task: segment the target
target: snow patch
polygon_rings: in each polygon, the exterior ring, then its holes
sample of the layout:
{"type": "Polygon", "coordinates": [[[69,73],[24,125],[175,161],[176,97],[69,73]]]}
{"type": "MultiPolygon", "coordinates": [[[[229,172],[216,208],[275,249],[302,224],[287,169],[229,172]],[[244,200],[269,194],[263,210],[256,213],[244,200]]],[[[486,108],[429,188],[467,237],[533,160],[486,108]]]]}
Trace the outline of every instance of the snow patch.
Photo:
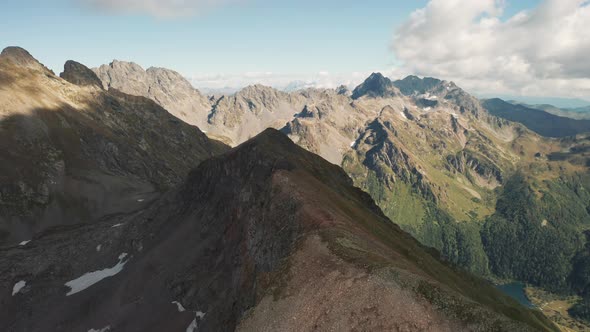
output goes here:
{"type": "Polygon", "coordinates": [[[123,223],[119,223],[117,224],[116,224],[112,226],[111,227],[111,228],[115,228],[119,227],[123,225],[123,223]]]}
{"type": "Polygon", "coordinates": [[[90,332],[107,332],[111,330],[110,325],[109,325],[105,327],[100,329],[95,329],[91,328],[91,329],[87,331],[90,332]]]}
{"type": "Polygon", "coordinates": [[[401,111],[400,113],[403,118],[407,120],[408,119],[405,113],[406,112],[401,111]]]}
{"type": "Polygon", "coordinates": [[[187,326],[186,332],[196,332],[198,326],[196,318],[195,318],[188,327],[187,326]]]}
{"type": "Polygon", "coordinates": [[[26,281],[22,280],[18,282],[13,286],[12,296],[13,296],[20,292],[20,290],[26,286],[26,281]]]}
{"type": "Polygon", "coordinates": [[[179,312],[183,312],[187,310],[182,306],[182,304],[177,301],[174,301],[171,303],[176,305],[179,312]]]}
{"type": "Polygon", "coordinates": [[[145,200],[143,199],[137,199],[137,202],[142,202],[145,200]]]}
{"type": "Polygon", "coordinates": [[[101,251],[102,245],[100,244],[96,246],[96,251],[99,252],[101,251]]]}
{"type": "Polygon", "coordinates": [[[97,271],[89,272],[76,279],[70,281],[64,284],[71,289],[66,295],[67,296],[77,293],[84,290],[106,278],[113,276],[121,272],[124,266],[128,262],[123,260],[127,257],[127,253],[123,253],[118,257],[119,261],[114,267],[101,270],[97,271]]]}
{"type": "Polygon", "coordinates": [[[433,108],[429,107],[427,107],[422,110],[426,111],[429,111],[433,108]]]}
{"type": "Polygon", "coordinates": [[[198,324],[197,320],[202,320],[204,317],[205,315],[206,314],[200,311],[196,311],[195,314],[195,318],[188,327],[187,326],[186,332],[196,332],[198,328],[198,324]]]}
{"type": "Polygon", "coordinates": [[[21,242],[20,241],[19,246],[23,246],[29,243],[30,242],[32,241],[30,240],[26,240],[21,242]]]}

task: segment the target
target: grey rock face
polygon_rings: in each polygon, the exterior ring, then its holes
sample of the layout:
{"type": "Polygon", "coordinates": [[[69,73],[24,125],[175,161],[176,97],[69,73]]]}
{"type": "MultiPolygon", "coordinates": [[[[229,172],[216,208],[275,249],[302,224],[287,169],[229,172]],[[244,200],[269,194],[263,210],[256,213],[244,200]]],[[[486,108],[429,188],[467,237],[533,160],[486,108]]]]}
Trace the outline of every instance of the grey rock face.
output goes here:
{"type": "Polygon", "coordinates": [[[85,66],[79,63],[72,60],[68,60],[64,66],[64,72],[60,73],[60,77],[73,84],[83,86],[96,86],[102,88],[102,82],[94,72],[85,66]]]}
{"type": "Polygon", "coordinates": [[[93,69],[103,83],[105,89],[113,88],[128,94],[150,98],[181,120],[205,129],[207,116],[211,107],[209,99],[197,90],[180,74],[172,70],[152,67],[145,70],[140,66],[134,63],[114,60],[112,63],[93,69]]]}

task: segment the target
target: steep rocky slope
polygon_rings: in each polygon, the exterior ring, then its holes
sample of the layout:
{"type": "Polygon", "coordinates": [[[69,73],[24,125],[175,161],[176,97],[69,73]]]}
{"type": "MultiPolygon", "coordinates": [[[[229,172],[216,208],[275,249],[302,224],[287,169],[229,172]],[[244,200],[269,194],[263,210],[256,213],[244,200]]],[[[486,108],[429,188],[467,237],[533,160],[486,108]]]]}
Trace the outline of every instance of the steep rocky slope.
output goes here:
{"type": "Polygon", "coordinates": [[[0,244],[17,243],[31,239],[35,233],[51,226],[95,221],[103,216],[138,209],[167,189],[180,182],[192,167],[207,158],[226,150],[223,144],[210,140],[197,128],[184,123],[147,98],[132,96],[114,90],[104,91],[99,80],[93,72],[79,63],[68,61],[61,79],[44,67],[27,52],[19,48],[6,48],[0,56],[0,174],[0,244]]]}
{"type": "Polygon", "coordinates": [[[408,331],[552,331],[556,330],[540,313],[522,307],[486,282],[450,267],[436,258],[436,252],[425,248],[385,217],[367,194],[354,187],[342,169],[297,146],[279,132],[269,129],[230,152],[203,162],[191,173],[186,182],[138,213],[111,217],[101,223],[51,230],[22,247],[3,249],[0,258],[0,301],[3,309],[0,315],[0,328],[7,331],[85,331],[89,330],[126,331],[207,331],[232,330],[248,331],[377,330],[408,331]]]}

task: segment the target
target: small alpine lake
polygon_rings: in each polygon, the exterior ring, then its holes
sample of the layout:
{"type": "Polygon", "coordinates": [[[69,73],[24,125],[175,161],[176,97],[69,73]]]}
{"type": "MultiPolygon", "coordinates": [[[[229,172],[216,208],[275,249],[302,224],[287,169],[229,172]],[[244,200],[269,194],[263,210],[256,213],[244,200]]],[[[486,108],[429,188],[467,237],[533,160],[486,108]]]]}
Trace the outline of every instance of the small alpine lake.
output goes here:
{"type": "Polygon", "coordinates": [[[505,284],[496,285],[497,288],[517,301],[521,304],[529,308],[535,308],[535,306],[527,297],[525,291],[525,284],[518,282],[513,282],[505,284]]]}

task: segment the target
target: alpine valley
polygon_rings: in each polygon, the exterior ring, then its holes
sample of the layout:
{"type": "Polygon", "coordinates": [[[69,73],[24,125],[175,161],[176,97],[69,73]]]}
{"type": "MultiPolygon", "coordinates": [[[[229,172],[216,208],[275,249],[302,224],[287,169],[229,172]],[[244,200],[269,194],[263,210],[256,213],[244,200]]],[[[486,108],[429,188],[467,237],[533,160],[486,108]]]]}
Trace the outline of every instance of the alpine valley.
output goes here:
{"type": "MultiPolygon", "coordinates": [[[[375,72],[351,92],[346,87],[285,92],[261,85],[249,86],[232,95],[204,96],[177,72],[119,61],[93,69],[69,60],[58,77],[23,49],[11,46],[0,54],[0,262],[0,331],[17,331],[557,331],[590,321],[590,143],[586,120],[564,119],[566,134],[547,135],[540,124],[506,110],[521,106],[494,99],[480,101],[450,81],[412,76],[394,81],[375,72]],[[523,306],[497,289],[491,281],[517,281],[556,297],[576,296],[567,316],[548,316],[546,311],[523,306]]],[[[554,121],[557,116],[536,108],[540,120],[554,121]]]]}

